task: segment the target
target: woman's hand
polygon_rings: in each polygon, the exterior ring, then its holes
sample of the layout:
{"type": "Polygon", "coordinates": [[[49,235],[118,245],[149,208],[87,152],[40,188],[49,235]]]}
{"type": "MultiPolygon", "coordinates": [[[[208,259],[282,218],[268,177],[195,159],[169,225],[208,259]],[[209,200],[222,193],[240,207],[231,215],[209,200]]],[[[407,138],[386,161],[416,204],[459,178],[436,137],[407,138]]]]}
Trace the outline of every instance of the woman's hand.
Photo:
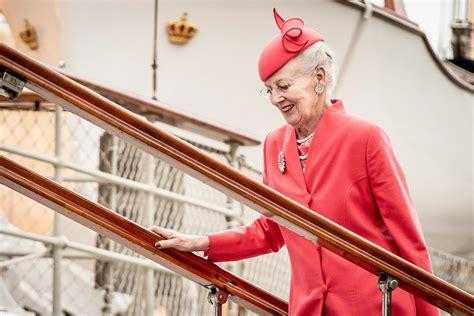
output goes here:
{"type": "Polygon", "coordinates": [[[158,249],[165,249],[170,248],[185,252],[202,251],[208,250],[209,246],[209,240],[208,236],[196,236],[183,234],[175,231],[157,226],[150,226],[149,230],[158,234],[165,238],[165,240],[158,241],[155,245],[158,249]]]}

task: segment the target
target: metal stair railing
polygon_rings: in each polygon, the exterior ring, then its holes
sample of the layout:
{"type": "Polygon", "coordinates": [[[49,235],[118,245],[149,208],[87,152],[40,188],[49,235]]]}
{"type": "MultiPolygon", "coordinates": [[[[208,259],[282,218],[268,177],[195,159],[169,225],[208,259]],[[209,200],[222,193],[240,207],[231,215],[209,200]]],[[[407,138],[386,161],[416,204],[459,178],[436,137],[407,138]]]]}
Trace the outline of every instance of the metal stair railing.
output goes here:
{"type": "Polygon", "coordinates": [[[197,283],[209,288],[211,296],[217,293],[225,294],[226,300],[219,300],[216,310],[227,300],[227,296],[237,304],[259,314],[270,315],[286,315],[288,310],[287,302],[259,288],[243,279],[192,253],[186,253],[171,249],[159,251],[154,245],[157,240],[163,240],[160,236],[124,217],[67,189],[53,181],[38,174],[0,155],[0,183],[99,233],[104,235],[122,244],[167,268],[197,283]]]}
{"type": "Polygon", "coordinates": [[[3,73],[3,92],[13,98],[24,85],[48,100],[55,103],[135,145],[151,154],[213,187],[311,240],[317,240],[320,245],[375,274],[383,273],[396,281],[399,287],[450,313],[474,315],[474,297],[467,293],[354,233],[243,174],[179,139],[165,132],[148,122],[68,78],[3,44],[0,44],[0,67],[3,73]]]}

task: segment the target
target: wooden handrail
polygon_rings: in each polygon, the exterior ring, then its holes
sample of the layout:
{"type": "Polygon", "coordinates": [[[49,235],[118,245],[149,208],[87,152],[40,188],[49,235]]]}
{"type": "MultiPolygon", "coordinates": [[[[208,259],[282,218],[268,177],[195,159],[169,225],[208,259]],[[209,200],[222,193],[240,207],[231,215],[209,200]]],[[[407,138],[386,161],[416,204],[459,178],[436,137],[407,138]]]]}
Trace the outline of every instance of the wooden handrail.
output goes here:
{"type": "Polygon", "coordinates": [[[212,284],[232,295],[231,299],[240,305],[259,314],[280,315],[286,315],[288,310],[288,303],[241,278],[194,254],[177,251],[172,249],[158,250],[153,244],[162,238],[158,235],[130,220],[61,186],[53,181],[38,174],[0,155],[0,183],[9,187],[93,230],[110,238],[122,244],[167,268],[187,278],[204,286],[212,284]]]}
{"type": "Polygon", "coordinates": [[[247,176],[177,138],[86,88],[1,43],[0,46],[0,67],[7,68],[27,80],[27,87],[35,91],[49,100],[60,105],[110,132],[208,184],[304,236],[311,239],[317,239],[319,244],[373,273],[384,272],[397,279],[400,287],[451,313],[455,311],[469,315],[474,314],[474,297],[441,279],[348,230],[247,176]]]}
{"type": "MultiPolygon", "coordinates": [[[[62,72],[63,74],[77,82],[91,89],[110,100],[137,114],[144,115],[152,115],[158,118],[159,121],[188,131],[193,132],[211,139],[228,144],[236,144],[242,146],[253,146],[260,145],[260,141],[250,136],[240,133],[210,122],[166,107],[160,104],[160,102],[122,91],[116,90],[78,77],[73,75],[62,72]]],[[[32,102],[32,108],[35,102],[44,102],[46,99],[31,91],[25,90],[14,102],[32,102]]],[[[7,100],[4,96],[0,96],[0,102],[7,100]]],[[[13,105],[7,107],[14,109],[13,105]]],[[[26,109],[22,105],[20,109],[26,109]]],[[[5,107],[0,104],[0,108],[5,107]]]]}
{"type": "Polygon", "coordinates": [[[196,133],[221,142],[230,144],[233,143],[245,146],[255,146],[261,143],[259,140],[218,125],[172,109],[164,106],[159,102],[136,95],[115,89],[110,88],[78,77],[72,74],[62,73],[77,82],[93,90],[101,95],[135,113],[145,115],[154,115],[158,117],[160,121],[176,127],[196,133]]]}

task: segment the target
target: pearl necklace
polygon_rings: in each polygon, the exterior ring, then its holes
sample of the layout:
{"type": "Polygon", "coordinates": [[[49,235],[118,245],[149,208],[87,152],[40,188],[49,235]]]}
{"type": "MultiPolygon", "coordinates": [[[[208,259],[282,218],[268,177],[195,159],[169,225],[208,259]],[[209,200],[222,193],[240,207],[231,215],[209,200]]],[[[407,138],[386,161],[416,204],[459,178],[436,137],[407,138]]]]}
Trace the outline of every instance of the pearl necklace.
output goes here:
{"type": "Polygon", "coordinates": [[[306,160],[308,156],[308,153],[304,155],[299,155],[299,159],[302,160],[306,160]]]}
{"type": "Polygon", "coordinates": [[[305,143],[312,139],[314,136],[315,132],[312,133],[308,136],[302,139],[296,139],[297,144],[299,144],[300,145],[305,143]]]}
{"type": "MultiPolygon", "coordinates": [[[[311,142],[314,136],[315,132],[313,132],[313,133],[303,139],[299,140],[298,139],[296,140],[297,142],[298,151],[300,152],[300,148],[307,147],[310,145],[306,145],[311,142]]],[[[308,151],[307,153],[302,155],[300,153],[299,157],[300,161],[305,161],[308,157],[308,151]]]]}

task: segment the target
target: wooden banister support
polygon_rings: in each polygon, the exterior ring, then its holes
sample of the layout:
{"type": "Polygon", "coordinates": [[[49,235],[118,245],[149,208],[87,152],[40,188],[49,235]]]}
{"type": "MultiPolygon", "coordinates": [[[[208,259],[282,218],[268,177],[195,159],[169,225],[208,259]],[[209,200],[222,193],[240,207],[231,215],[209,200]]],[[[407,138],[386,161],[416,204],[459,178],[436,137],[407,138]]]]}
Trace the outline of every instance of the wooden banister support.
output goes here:
{"type": "Polygon", "coordinates": [[[159,250],[154,247],[154,243],[162,238],[134,222],[61,186],[53,181],[33,172],[22,166],[0,155],[0,183],[66,216],[79,223],[122,244],[165,267],[187,278],[204,286],[211,284],[231,294],[231,300],[259,314],[278,315],[286,315],[289,307],[285,301],[257,287],[237,276],[196,255],[173,250],[159,250]]]}
{"type": "Polygon", "coordinates": [[[399,281],[399,287],[404,289],[451,313],[457,311],[470,315],[474,314],[474,297],[437,277],[323,217],[234,169],[164,131],[77,83],[27,57],[3,44],[0,44],[0,67],[7,68],[27,80],[27,87],[49,100],[86,119],[174,166],[212,186],[309,239],[317,240],[319,244],[373,273],[384,272],[399,281]]]}

